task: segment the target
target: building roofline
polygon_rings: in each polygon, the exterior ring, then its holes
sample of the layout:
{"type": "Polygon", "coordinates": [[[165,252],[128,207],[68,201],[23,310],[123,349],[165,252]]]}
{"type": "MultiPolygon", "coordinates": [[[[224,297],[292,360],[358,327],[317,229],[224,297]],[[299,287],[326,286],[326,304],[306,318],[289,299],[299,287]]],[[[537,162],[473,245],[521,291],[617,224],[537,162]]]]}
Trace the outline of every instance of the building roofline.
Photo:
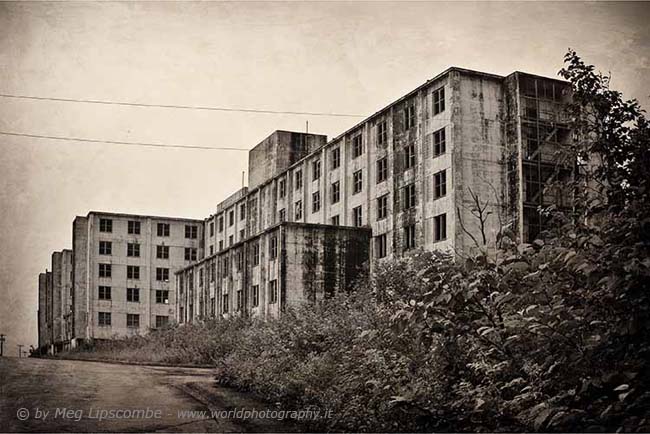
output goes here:
{"type": "MultiPolygon", "coordinates": [[[[411,91],[380,109],[333,138],[307,155],[298,160],[288,167],[281,173],[259,184],[254,189],[249,189],[246,195],[240,199],[243,199],[270,183],[275,179],[283,175],[324,149],[339,141],[347,135],[366,123],[416,94],[428,86],[433,82],[440,79],[452,72],[458,72],[470,75],[479,76],[494,80],[502,81],[515,74],[520,74],[563,83],[569,83],[562,80],[524,72],[520,71],[515,71],[507,76],[464,68],[456,66],[451,66],[415,88],[411,91]]],[[[208,218],[209,219],[226,211],[227,208],[220,211],[217,207],[217,211],[208,218]]],[[[219,203],[217,206],[233,196],[233,194],[219,203]]],[[[236,205],[239,201],[238,200],[230,206],[236,205]]],[[[292,132],[284,130],[275,130],[279,131],[292,132]]]]}
{"type": "Polygon", "coordinates": [[[192,222],[198,223],[202,223],[205,219],[194,219],[182,217],[172,217],[166,216],[146,215],[125,213],[109,212],[92,210],[88,212],[87,216],[78,216],[76,217],[88,218],[92,215],[110,216],[117,217],[147,218],[161,220],[172,220],[192,222]]]}
{"type": "Polygon", "coordinates": [[[532,77],[547,80],[558,82],[566,85],[570,84],[570,82],[559,78],[549,77],[537,74],[530,73],[522,71],[517,70],[512,73],[508,75],[508,77],[514,75],[520,75],[532,77]]]}

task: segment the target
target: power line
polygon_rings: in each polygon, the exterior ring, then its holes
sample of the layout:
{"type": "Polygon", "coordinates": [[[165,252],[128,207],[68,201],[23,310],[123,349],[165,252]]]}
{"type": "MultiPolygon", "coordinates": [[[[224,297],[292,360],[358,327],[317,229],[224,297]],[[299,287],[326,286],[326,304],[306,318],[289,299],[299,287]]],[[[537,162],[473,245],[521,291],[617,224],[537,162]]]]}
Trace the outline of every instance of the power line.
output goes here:
{"type": "Polygon", "coordinates": [[[69,102],[108,105],[128,106],[133,107],[147,107],[173,109],[196,110],[218,111],[227,112],[239,112],[265,114],[277,114],[300,115],[319,116],[342,117],[353,117],[362,118],[366,115],[336,113],[316,112],[282,111],[258,109],[233,108],[225,107],[199,106],[175,105],[136,103],[130,102],[101,100],[81,99],[46,97],[24,95],[6,94],[0,94],[0,97],[9,98],[46,101],[69,102]]]}
{"type": "Polygon", "coordinates": [[[248,152],[250,149],[230,147],[214,147],[194,145],[166,144],[141,142],[132,142],[108,140],[93,139],[62,136],[38,135],[36,134],[20,133],[0,131],[1,135],[25,137],[33,138],[83,142],[96,143],[113,144],[131,146],[153,147],[160,148],[192,149],[213,150],[242,151],[248,152]]]}

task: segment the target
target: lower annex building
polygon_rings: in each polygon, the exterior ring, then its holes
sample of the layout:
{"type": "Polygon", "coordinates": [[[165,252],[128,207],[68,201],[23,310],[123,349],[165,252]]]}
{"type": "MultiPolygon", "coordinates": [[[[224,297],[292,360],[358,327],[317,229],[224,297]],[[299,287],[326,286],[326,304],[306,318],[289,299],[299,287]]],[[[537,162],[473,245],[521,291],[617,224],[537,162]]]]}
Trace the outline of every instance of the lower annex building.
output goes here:
{"type": "Polygon", "coordinates": [[[215,214],[203,220],[169,219],[168,224],[182,235],[169,244],[175,253],[167,259],[157,258],[157,249],[165,240],[157,233],[158,218],[96,213],[75,219],[73,241],[72,338],[108,338],[162,325],[158,317],[172,318],[181,323],[207,317],[238,315],[276,316],[291,305],[320,299],[347,288],[365,263],[406,254],[412,249],[441,250],[470,254],[478,249],[493,246],[501,226],[509,224],[520,241],[531,241],[543,227],[543,218],[537,211],[538,205],[563,204],[566,192],[544,188],[558,172],[555,154],[572,139],[563,108],[571,99],[569,83],[515,71],[506,77],[452,67],[328,142],[326,136],[277,130],[249,152],[248,185],[217,205],[215,214]],[[100,242],[115,242],[116,257],[99,254],[100,242]],[[141,221],[145,236],[129,233],[129,221],[141,221]],[[129,305],[129,288],[137,288],[142,298],[136,306],[129,305]],[[101,219],[116,221],[116,232],[101,232],[101,219]],[[155,302],[158,291],[168,291],[168,303],[162,308],[155,302]],[[141,244],[142,257],[129,256],[129,244],[141,244]],[[140,266],[143,279],[129,279],[129,268],[140,266]],[[474,215],[477,200],[487,216],[482,222],[474,215]],[[183,237],[187,227],[196,227],[196,238],[183,237]],[[101,265],[110,265],[111,277],[102,276],[101,265]],[[111,300],[102,300],[106,286],[111,287],[111,300]],[[166,279],[158,279],[158,269],[168,269],[166,279]],[[138,315],[138,327],[134,327],[133,315],[138,315]],[[110,327],[105,321],[110,312],[110,327]]]}

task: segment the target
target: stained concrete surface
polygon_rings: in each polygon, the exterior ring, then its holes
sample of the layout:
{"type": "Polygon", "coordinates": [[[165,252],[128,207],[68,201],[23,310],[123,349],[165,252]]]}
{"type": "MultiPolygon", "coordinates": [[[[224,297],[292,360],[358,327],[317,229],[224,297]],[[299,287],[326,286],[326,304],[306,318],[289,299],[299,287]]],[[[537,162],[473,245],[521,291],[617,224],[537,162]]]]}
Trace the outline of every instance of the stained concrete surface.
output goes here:
{"type": "Polygon", "coordinates": [[[0,431],[5,432],[237,432],[266,431],[270,432],[297,431],[298,427],[290,421],[266,419],[243,420],[234,418],[203,419],[197,414],[193,417],[179,415],[179,411],[199,411],[222,410],[262,408],[269,406],[232,390],[215,387],[213,370],[200,368],[175,368],[123,365],[69,360],[0,358],[0,431]],[[160,417],[139,418],[116,418],[109,420],[98,420],[98,411],[118,409],[160,411],[160,417]],[[19,420],[18,411],[25,418],[25,408],[30,414],[25,420],[19,420]],[[70,417],[63,417],[62,409],[67,410],[70,417]],[[50,412],[43,421],[44,411],[50,412]]]}

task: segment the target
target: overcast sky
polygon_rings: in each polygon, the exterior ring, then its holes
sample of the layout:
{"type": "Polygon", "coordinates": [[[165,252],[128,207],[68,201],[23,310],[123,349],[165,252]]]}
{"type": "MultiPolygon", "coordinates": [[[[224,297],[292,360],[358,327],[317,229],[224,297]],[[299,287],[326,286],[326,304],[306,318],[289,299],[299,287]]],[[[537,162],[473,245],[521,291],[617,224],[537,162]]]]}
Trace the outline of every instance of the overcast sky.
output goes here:
{"type": "MultiPolygon", "coordinates": [[[[0,3],[0,93],[54,97],[297,111],[370,114],[452,65],[505,75],[517,70],[555,77],[568,47],[575,48],[586,61],[613,74],[612,86],[650,106],[650,6],[646,3],[102,3],[37,3],[0,3]]],[[[96,210],[203,218],[214,212],[218,202],[241,186],[241,171],[247,168],[246,152],[156,149],[0,136],[0,332],[8,335],[8,351],[16,355],[16,344],[37,344],[37,276],[50,265],[50,252],[71,247],[72,218],[96,210]]],[[[113,140],[251,148],[276,129],[303,130],[308,119],[311,131],[336,136],[360,120],[351,118],[233,113],[91,105],[77,103],[0,99],[0,131],[113,140]]]]}

